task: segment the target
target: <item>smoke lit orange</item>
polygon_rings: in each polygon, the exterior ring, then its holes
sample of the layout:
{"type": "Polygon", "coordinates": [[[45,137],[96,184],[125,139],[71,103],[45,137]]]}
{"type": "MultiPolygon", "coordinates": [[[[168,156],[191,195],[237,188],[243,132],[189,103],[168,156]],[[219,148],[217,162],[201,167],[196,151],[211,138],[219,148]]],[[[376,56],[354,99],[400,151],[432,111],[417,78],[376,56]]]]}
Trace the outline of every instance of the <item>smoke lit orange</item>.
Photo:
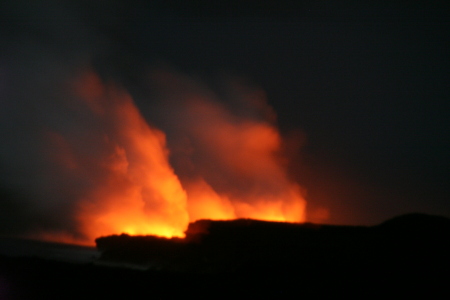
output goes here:
{"type": "Polygon", "coordinates": [[[180,178],[170,163],[165,133],[148,125],[128,93],[114,85],[103,83],[94,72],[86,72],[76,81],[74,99],[79,107],[86,110],[86,118],[91,118],[94,128],[89,128],[89,132],[74,132],[68,137],[53,131],[51,142],[57,153],[54,158],[66,172],[78,172],[88,184],[81,188],[76,210],[76,219],[80,236],[71,242],[82,243],[92,243],[96,237],[123,233],[135,235],[183,236],[189,222],[204,218],[217,219],[251,218],[265,220],[297,222],[304,221],[305,202],[299,186],[289,180],[280,157],[282,139],[276,128],[268,122],[235,117],[224,107],[206,97],[191,97],[179,100],[186,135],[195,145],[193,151],[204,152],[216,165],[201,163],[201,154],[196,158],[186,158],[196,171],[190,176],[184,174],[180,178]],[[229,183],[231,177],[237,184],[229,183]],[[80,144],[90,146],[80,148],[80,144]]]}

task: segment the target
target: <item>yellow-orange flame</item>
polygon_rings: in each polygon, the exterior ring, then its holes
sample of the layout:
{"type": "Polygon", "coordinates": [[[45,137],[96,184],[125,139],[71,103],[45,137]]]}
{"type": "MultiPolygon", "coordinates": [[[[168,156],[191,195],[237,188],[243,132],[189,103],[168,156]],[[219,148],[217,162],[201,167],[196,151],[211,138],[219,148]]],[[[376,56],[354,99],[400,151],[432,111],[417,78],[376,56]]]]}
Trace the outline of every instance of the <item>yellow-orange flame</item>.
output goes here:
{"type": "MultiPolygon", "coordinates": [[[[226,167],[227,171],[251,185],[245,192],[215,190],[208,180],[198,175],[194,178],[180,180],[171,166],[164,133],[148,125],[131,98],[126,92],[112,85],[104,84],[94,72],[86,72],[75,84],[75,97],[89,112],[86,117],[95,119],[96,128],[92,129],[93,133],[74,133],[69,138],[56,133],[51,133],[53,146],[59,152],[54,158],[66,172],[77,172],[90,183],[84,188],[77,203],[76,220],[79,224],[77,228],[83,238],[69,241],[77,243],[92,243],[96,237],[123,233],[135,235],[183,236],[189,222],[204,218],[219,219],[251,218],[264,220],[298,222],[304,221],[305,202],[300,187],[289,180],[277,154],[280,149],[282,141],[277,129],[269,123],[248,120],[232,121],[223,108],[207,101],[186,101],[186,114],[197,120],[188,126],[191,134],[214,156],[217,163],[226,167]],[[82,139],[82,145],[92,145],[92,148],[76,145],[82,139]]],[[[66,242],[70,239],[65,234],[52,237],[66,242]]]]}

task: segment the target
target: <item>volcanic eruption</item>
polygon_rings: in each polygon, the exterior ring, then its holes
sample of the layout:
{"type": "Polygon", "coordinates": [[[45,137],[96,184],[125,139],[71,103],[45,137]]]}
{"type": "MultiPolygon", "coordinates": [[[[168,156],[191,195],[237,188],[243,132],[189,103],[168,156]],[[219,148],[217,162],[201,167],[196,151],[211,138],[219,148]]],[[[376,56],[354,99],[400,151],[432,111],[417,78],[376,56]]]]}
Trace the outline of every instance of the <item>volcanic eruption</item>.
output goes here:
{"type": "Polygon", "coordinates": [[[64,192],[71,189],[71,211],[68,216],[71,220],[72,228],[51,228],[32,235],[45,239],[91,245],[96,237],[114,234],[153,235],[168,237],[182,237],[189,223],[201,219],[229,220],[239,218],[250,218],[263,220],[297,222],[305,221],[305,202],[300,185],[289,179],[286,169],[287,161],[282,152],[283,140],[274,123],[273,113],[267,114],[261,112],[272,112],[263,97],[248,99],[245,94],[238,100],[253,109],[253,115],[236,113],[215,97],[212,92],[194,82],[186,76],[167,71],[154,72],[153,78],[159,92],[159,104],[154,107],[155,111],[167,114],[160,116],[167,124],[167,134],[155,126],[148,123],[127,91],[116,82],[103,80],[91,69],[84,69],[70,82],[66,84],[67,99],[60,100],[67,112],[63,125],[42,127],[43,146],[41,150],[51,170],[46,179],[54,188],[51,192],[62,198],[67,197],[64,192]]]}

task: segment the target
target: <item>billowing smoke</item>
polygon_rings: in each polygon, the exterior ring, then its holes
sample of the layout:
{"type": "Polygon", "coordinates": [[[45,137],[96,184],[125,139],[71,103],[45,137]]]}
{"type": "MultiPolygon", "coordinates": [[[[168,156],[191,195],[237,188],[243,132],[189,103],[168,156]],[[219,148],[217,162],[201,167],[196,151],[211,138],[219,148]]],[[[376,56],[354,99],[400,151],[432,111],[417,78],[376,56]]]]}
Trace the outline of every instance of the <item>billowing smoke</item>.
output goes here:
{"type": "Polygon", "coordinates": [[[94,42],[98,36],[78,22],[70,22],[70,16],[64,16],[65,23],[79,41],[66,39],[60,30],[52,31],[61,20],[49,18],[47,10],[43,19],[31,20],[27,27],[39,24],[38,34],[47,34],[45,38],[27,34],[12,25],[17,34],[10,38],[0,60],[0,130],[2,145],[0,155],[0,229],[2,234],[17,235],[80,243],[93,243],[94,237],[123,232],[134,234],[156,234],[166,236],[182,236],[188,222],[203,218],[223,219],[248,218],[297,222],[304,220],[305,202],[301,189],[287,174],[287,161],[283,152],[285,142],[276,127],[275,114],[267,103],[262,90],[233,80],[223,82],[225,92],[218,92],[198,79],[166,68],[148,68],[136,75],[141,77],[135,89],[140,91],[138,99],[134,100],[122,79],[125,75],[95,69],[91,63],[98,52],[94,42]]]}
{"type": "MultiPolygon", "coordinates": [[[[106,83],[92,70],[82,69],[60,81],[56,80],[57,87],[49,88],[48,102],[41,102],[35,112],[27,114],[29,119],[11,119],[8,126],[25,126],[21,138],[11,136],[5,145],[2,162],[12,176],[3,178],[13,192],[23,197],[22,210],[28,212],[27,216],[15,221],[26,226],[24,232],[36,237],[71,242],[92,242],[95,237],[122,232],[133,234],[155,234],[167,236],[181,236],[189,221],[205,218],[221,219],[248,218],[295,222],[304,220],[305,203],[299,186],[288,179],[282,151],[282,138],[273,123],[273,114],[263,99],[243,96],[239,99],[247,108],[246,114],[234,113],[209,90],[186,76],[167,71],[153,72],[154,100],[148,108],[161,117],[160,121],[166,130],[169,141],[167,146],[165,133],[148,124],[127,92],[116,83],[106,83]]],[[[17,205],[18,199],[7,198],[4,212],[8,212],[8,205],[17,205]]],[[[17,109],[26,108],[34,98],[22,98],[23,103],[17,109]]]]}
{"type": "Polygon", "coordinates": [[[153,73],[152,78],[158,94],[156,98],[157,107],[156,111],[163,119],[162,124],[168,133],[173,165],[188,193],[188,209],[192,218],[206,218],[211,217],[203,207],[211,205],[224,207],[218,216],[225,218],[247,217],[286,221],[300,221],[304,219],[304,203],[299,186],[289,180],[286,171],[286,162],[282,152],[283,140],[274,124],[275,114],[267,104],[263,92],[259,89],[243,86],[235,82],[227,84],[231,98],[223,99],[199,82],[185,76],[171,72],[161,71],[153,73]]]}

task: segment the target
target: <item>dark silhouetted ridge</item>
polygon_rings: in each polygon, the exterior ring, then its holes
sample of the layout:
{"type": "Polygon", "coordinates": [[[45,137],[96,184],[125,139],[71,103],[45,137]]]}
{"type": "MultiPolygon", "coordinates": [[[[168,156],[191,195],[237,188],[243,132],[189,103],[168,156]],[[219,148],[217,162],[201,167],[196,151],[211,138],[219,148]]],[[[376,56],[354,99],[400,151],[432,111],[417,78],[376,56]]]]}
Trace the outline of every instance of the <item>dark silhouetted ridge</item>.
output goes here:
{"type": "Polygon", "coordinates": [[[450,267],[449,261],[450,245],[448,239],[450,232],[450,220],[444,217],[415,214],[399,216],[374,227],[321,225],[308,223],[301,224],[259,221],[248,219],[225,221],[199,220],[190,224],[187,230],[185,239],[168,239],[151,236],[134,237],[126,235],[103,237],[96,240],[98,248],[102,252],[101,261],[119,263],[137,263],[151,269],[161,269],[166,271],[212,273],[231,272],[290,272],[300,270],[308,274],[344,272],[350,274],[370,271],[389,272],[399,274],[409,274],[426,271],[432,272],[450,267]]]}
{"type": "Polygon", "coordinates": [[[99,238],[95,241],[102,257],[92,263],[70,263],[34,257],[10,257],[0,255],[0,299],[49,299],[84,298],[88,295],[100,299],[137,299],[143,297],[154,299],[176,299],[190,297],[197,299],[226,298],[270,299],[289,298],[290,294],[297,298],[331,298],[340,293],[357,299],[366,294],[384,296],[399,292],[403,297],[422,294],[428,298],[442,297],[448,290],[449,252],[449,218],[417,214],[412,214],[394,218],[379,225],[371,227],[281,223],[242,219],[230,221],[199,220],[190,224],[187,230],[185,239],[169,239],[152,236],[139,236],[117,235],[99,238]],[[138,266],[139,270],[121,267],[138,266]]]}

